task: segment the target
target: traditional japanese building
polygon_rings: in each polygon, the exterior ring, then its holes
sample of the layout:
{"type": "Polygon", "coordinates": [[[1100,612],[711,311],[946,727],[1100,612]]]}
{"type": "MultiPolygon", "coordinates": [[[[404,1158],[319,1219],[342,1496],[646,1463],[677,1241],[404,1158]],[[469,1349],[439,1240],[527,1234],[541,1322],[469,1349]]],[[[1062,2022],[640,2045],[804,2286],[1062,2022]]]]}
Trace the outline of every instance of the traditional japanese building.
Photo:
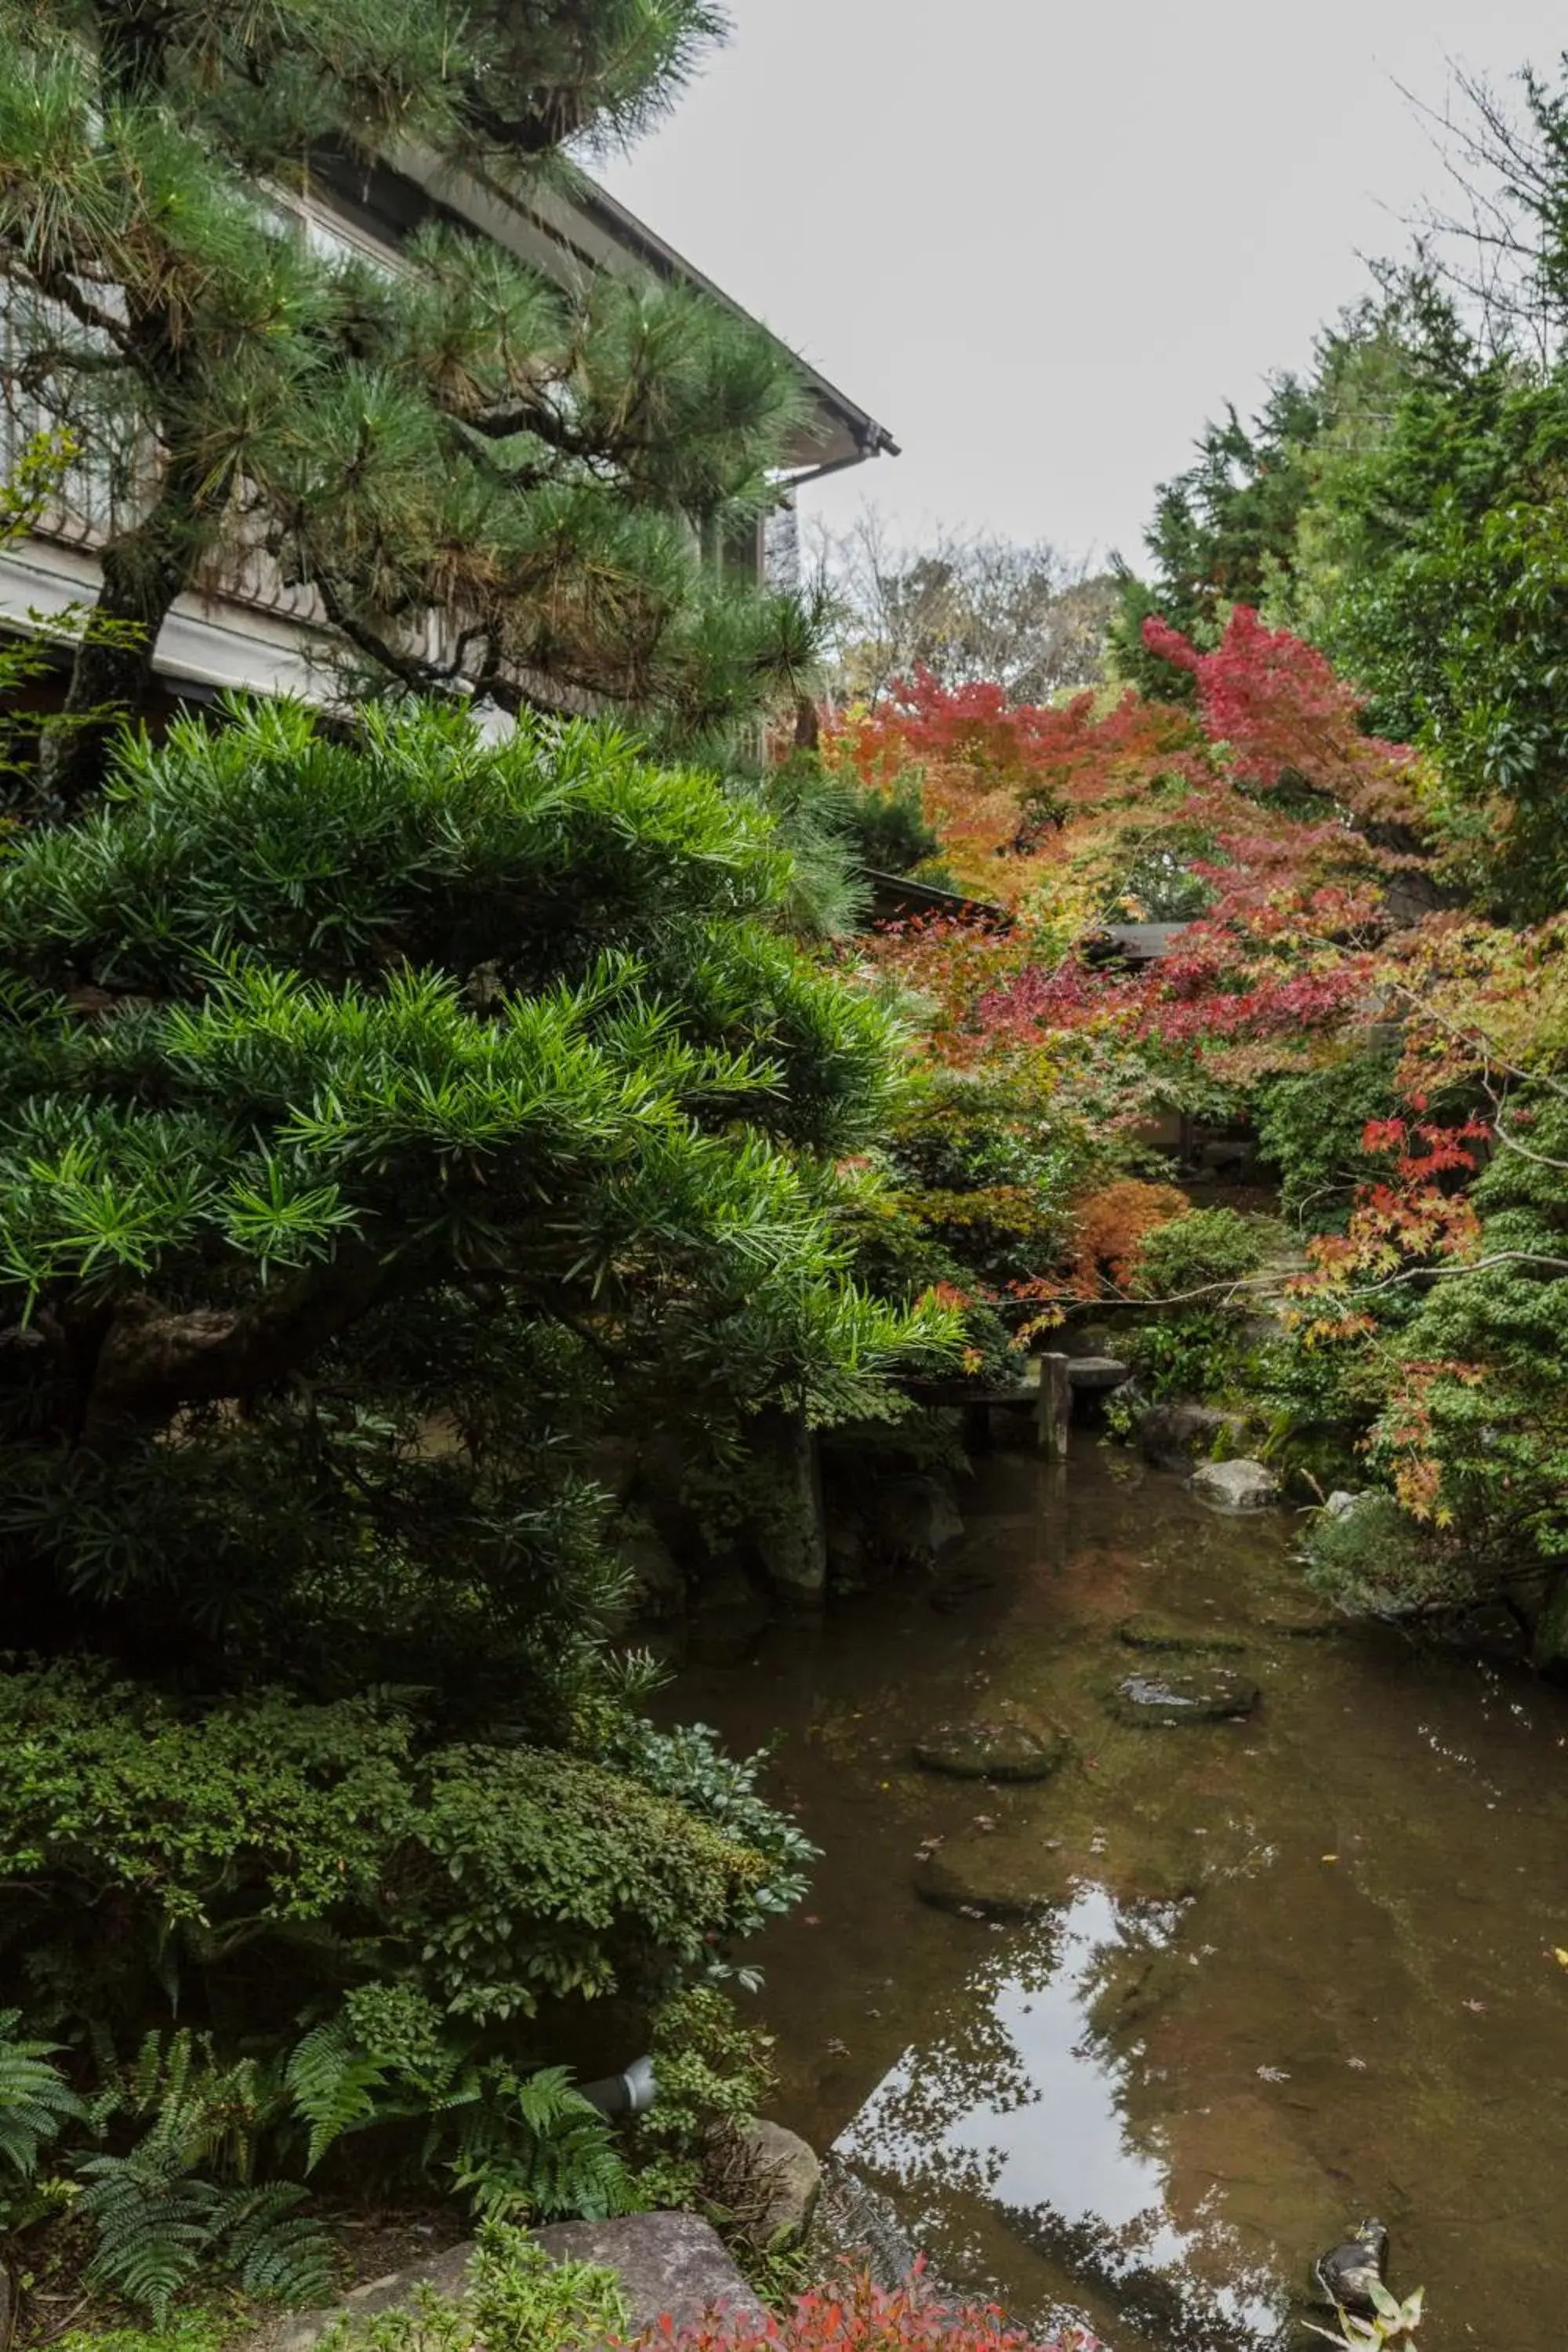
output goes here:
{"type": "MultiPolygon", "coordinates": [[[[597,275],[641,273],[697,290],[743,318],[742,309],[605,191],[579,174],[571,185],[510,186],[501,179],[407,147],[372,168],[344,155],[314,157],[309,194],[278,194],[271,201],[323,250],[350,248],[390,271],[401,268],[405,243],[421,224],[442,216],[493,239],[563,289],[579,288],[597,275]]],[[[205,698],[225,688],[294,693],[318,699],[330,689],[316,654],[321,640],[311,591],[289,584],[262,550],[238,562],[230,552],[194,593],[181,595],[159,635],[157,676],[174,699],[205,698]]],[[[723,547],[693,541],[694,560],[731,567],[743,576],[793,583],[798,568],[794,496],[802,485],[898,448],[886,428],[793,352],[807,397],[785,453],[778,509],[723,547]]],[[[75,476],[68,501],[49,513],[26,541],[0,551],[0,627],[27,628],[94,601],[99,581],[94,548],[137,489],[133,462],[75,476]]],[[[25,436],[26,419],[0,415],[0,432],[25,436]]],[[[552,699],[548,679],[528,682],[541,701],[552,699]]]]}

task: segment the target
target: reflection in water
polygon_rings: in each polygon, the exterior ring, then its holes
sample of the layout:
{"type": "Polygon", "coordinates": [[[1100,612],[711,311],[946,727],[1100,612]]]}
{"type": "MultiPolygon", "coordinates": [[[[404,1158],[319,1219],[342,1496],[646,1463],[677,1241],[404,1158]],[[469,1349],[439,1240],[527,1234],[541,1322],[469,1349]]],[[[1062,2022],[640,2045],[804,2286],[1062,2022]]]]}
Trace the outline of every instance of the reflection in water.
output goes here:
{"type": "MultiPolygon", "coordinates": [[[[1000,1955],[966,1979],[950,2032],[900,2055],[835,2145],[837,2156],[928,2210],[960,2189],[999,2208],[1024,2240],[1115,2294],[1120,2309],[1158,2323],[1170,2347],[1275,2344],[1285,2318],[1280,2299],[1267,2278],[1252,2277],[1216,2216],[1206,2231],[1182,2231],[1169,2218],[1165,2167],[1130,2131],[1123,2099],[1134,2053],[1120,2054],[1095,2028],[1093,2011],[1119,1959],[1168,1947],[1176,1921],[1172,1910],[1119,1905],[1102,1885],[1082,1885],[1046,1933],[1045,1967],[1031,1967],[1025,1948],[1000,1955]]],[[[1056,2311],[1052,2318],[1086,2316],[1081,2310],[1056,2311]]]]}
{"type": "Polygon", "coordinates": [[[1561,2351],[1561,2221],[1568,2193],[1568,1699],[1552,1688],[1371,1629],[1311,1639],[1285,1514],[1229,1521],[1205,1511],[1175,1483],[1085,1445],[1064,1487],[1034,1458],[995,1455],[966,1501],[967,1549],[947,1570],[963,1605],[938,1613],[920,1589],[864,1595],[816,1633],[779,1630],[744,1669],[691,1668],[668,1695],[672,1716],[710,1720],[742,1748],[784,1733],[771,1784],[826,1852],[806,1909],[769,1932],[763,2012],[778,2042],[781,2119],[846,2155],[955,2287],[994,2294],[1028,2325],[1079,2315],[1120,2352],[1256,2352],[1279,2345],[1314,2254],[1370,2212],[1393,2231],[1394,2285],[1429,2289],[1423,2352],[1561,2351]],[[1130,1670],[1124,1620],[1173,1619],[1199,1645],[1218,1636],[1264,1696],[1249,1720],[1152,1731],[1116,1722],[1108,1704],[1130,1670]],[[1005,1788],[942,1780],[914,1763],[933,1726],[996,1719],[1014,1708],[1069,1735],[1073,1758],[1045,1784],[1005,1788]]]}

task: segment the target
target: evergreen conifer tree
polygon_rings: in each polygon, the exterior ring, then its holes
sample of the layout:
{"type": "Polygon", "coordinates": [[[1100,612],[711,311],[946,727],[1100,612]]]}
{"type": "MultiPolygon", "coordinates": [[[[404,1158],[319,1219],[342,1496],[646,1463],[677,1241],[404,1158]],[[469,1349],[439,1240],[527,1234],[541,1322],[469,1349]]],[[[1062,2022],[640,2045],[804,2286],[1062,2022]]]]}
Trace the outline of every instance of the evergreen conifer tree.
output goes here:
{"type": "Polygon", "coordinates": [[[97,622],[76,649],[66,720],[46,743],[46,779],[58,803],[72,805],[100,778],[113,706],[133,713],[145,700],[157,632],[177,595],[239,562],[261,560],[311,593],[329,635],[374,675],[436,690],[459,681],[514,709],[540,676],[691,734],[749,714],[766,678],[797,670],[810,636],[791,600],[722,587],[690,555],[768,501],[770,467],[798,395],[793,369],[761,330],[678,287],[601,279],[575,299],[437,206],[390,268],[322,243],[306,201],[323,171],[418,152],[439,170],[478,170],[511,184],[565,170],[564,144],[631,132],[664,105],[720,25],[702,0],[0,0],[0,258],[7,318],[0,374],[20,426],[67,428],[82,451],[73,488],[108,518],[97,622]]]}

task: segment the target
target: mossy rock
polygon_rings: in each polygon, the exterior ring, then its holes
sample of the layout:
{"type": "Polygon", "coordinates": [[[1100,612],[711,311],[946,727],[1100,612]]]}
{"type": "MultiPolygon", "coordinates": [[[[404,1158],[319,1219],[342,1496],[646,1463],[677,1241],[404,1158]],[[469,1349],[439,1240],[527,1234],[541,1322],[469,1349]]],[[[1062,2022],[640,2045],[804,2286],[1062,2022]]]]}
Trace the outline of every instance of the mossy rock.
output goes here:
{"type": "Polygon", "coordinates": [[[1257,1684],[1229,1668],[1215,1667],[1175,1672],[1153,1671],[1127,1677],[1110,1696],[1110,1707],[1119,1722],[1138,1728],[1169,1728],[1235,1719],[1251,1715],[1262,1696],[1257,1684]]]}
{"type": "Polygon", "coordinates": [[[1257,1619],[1262,1631],[1274,1636],[1305,1640],[1325,1639],[1349,1631],[1352,1620],[1332,1609],[1305,1598],[1298,1601],[1286,1601],[1268,1609],[1257,1619]]]}
{"type": "Polygon", "coordinates": [[[1065,1874],[1052,1867],[1052,1856],[1042,1855],[1037,1872],[1006,1856],[961,1853],[933,1855],[917,1864],[913,1880],[915,1894],[930,1907],[958,1916],[1012,1924],[1026,1922],[1065,1906],[1071,1900],[1072,1887],[1065,1874]]]}
{"type": "Polygon", "coordinates": [[[1184,1622],[1150,1611],[1127,1618],[1119,1627],[1119,1637],[1125,1645],[1140,1651],[1176,1654],[1208,1655],[1240,1655],[1247,1646],[1240,1636],[1200,1623],[1184,1622]]]}
{"type": "Polygon", "coordinates": [[[1104,1886],[1118,1904],[1134,1909],[1149,1905],[1163,1908],[1190,1899],[1201,1890],[1204,1880],[1201,1862],[1137,1850],[1102,1853],[1093,1844],[1032,1839],[1024,1846],[1005,1837],[962,1835],[918,1861],[912,1883],[920,1900],[932,1908],[979,1921],[1023,1924],[1066,1911],[1086,1886],[1104,1886]]]}
{"type": "Polygon", "coordinates": [[[912,1759],[921,1769],[952,1779],[1020,1784],[1044,1781],[1056,1773],[1073,1753],[1073,1744],[1065,1733],[1012,1708],[1001,1707],[990,1716],[933,1725],[911,1746],[912,1759]]]}

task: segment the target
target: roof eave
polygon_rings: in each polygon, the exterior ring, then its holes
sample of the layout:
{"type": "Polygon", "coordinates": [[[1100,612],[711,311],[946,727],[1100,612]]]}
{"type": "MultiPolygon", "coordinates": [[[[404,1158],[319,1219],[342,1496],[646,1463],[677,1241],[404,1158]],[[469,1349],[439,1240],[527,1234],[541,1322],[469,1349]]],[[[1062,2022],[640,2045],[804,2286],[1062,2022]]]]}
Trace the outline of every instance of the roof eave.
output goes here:
{"type": "Polygon", "coordinates": [[[669,282],[686,285],[759,328],[788,356],[810,396],[812,413],[795,429],[784,452],[786,477],[797,486],[881,456],[900,454],[892,434],[606,190],[577,170],[569,186],[545,181],[527,188],[469,164],[458,170],[435,153],[401,142],[389,161],[434,197],[565,282],[616,268],[640,267],[669,282]],[[503,234],[506,215],[532,231],[522,240],[503,234]]]}

